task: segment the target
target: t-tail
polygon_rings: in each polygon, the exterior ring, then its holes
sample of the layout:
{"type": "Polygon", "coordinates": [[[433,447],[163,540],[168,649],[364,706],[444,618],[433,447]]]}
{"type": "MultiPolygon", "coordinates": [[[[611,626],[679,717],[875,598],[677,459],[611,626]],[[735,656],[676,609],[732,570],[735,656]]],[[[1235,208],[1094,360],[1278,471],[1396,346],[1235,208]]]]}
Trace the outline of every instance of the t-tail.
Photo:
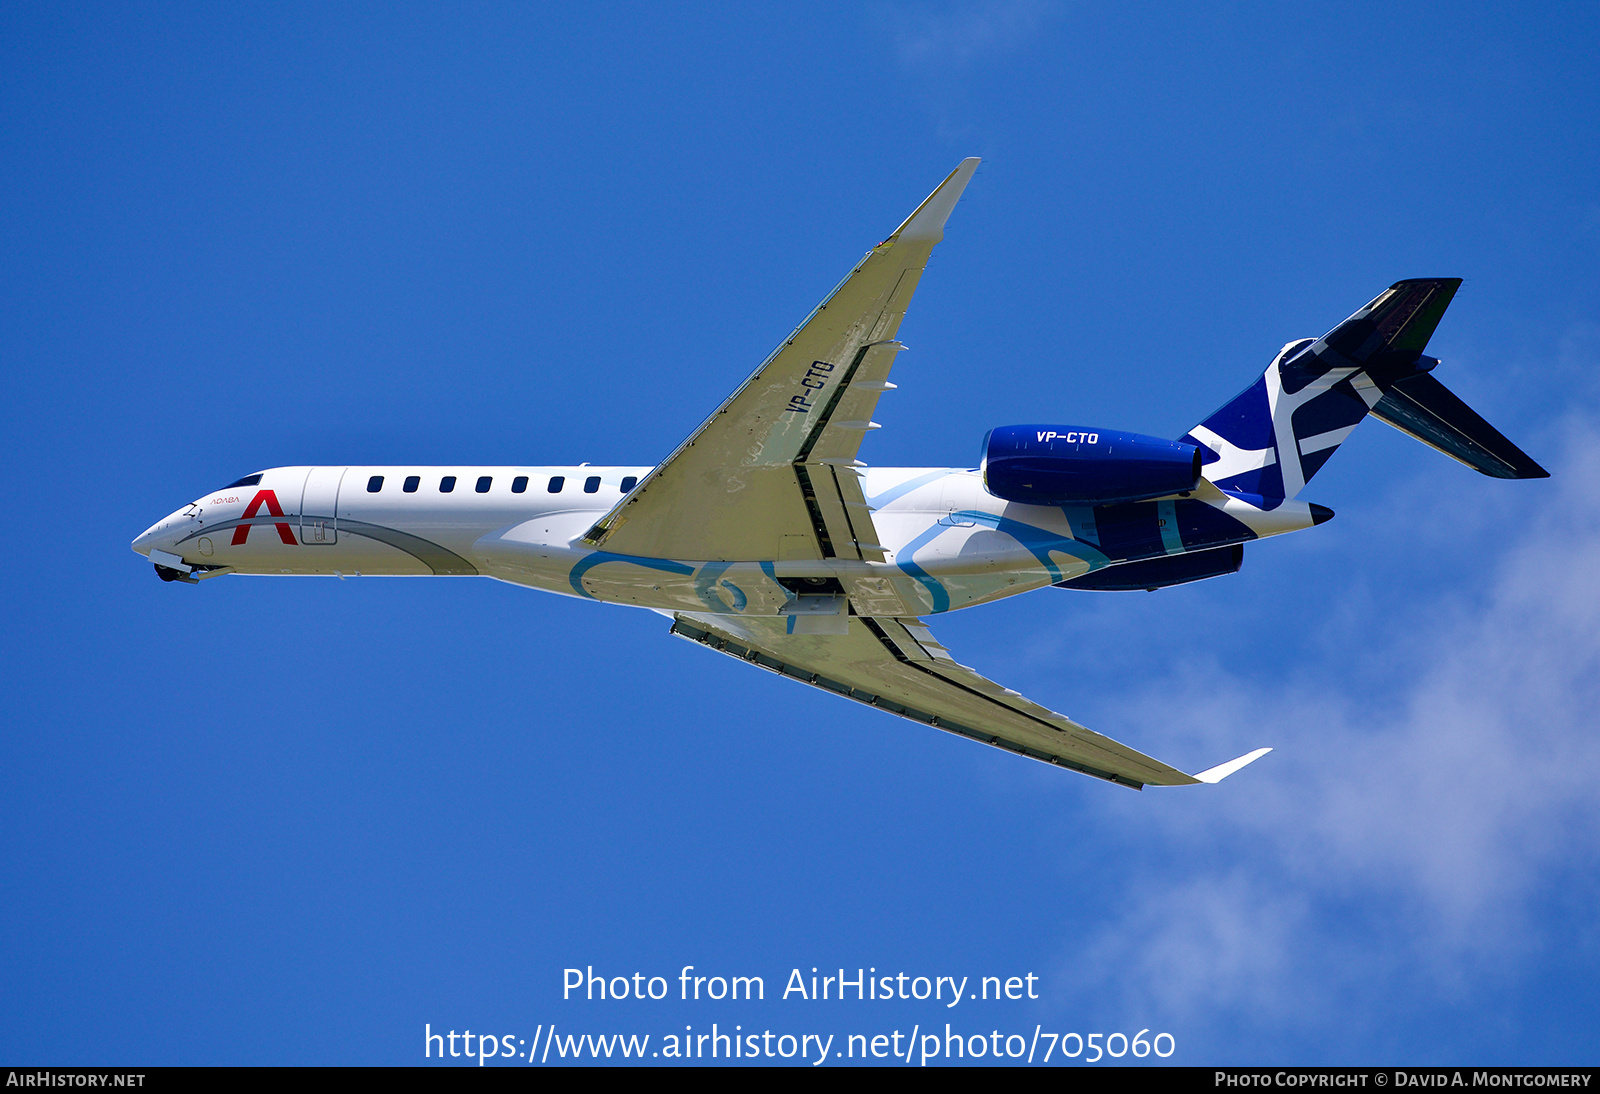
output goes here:
{"type": "Polygon", "coordinates": [[[1502,478],[1541,478],[1549,474],[1430,374],[1439,361],[1422,353],[1462,280],[1455,278],[1401,280],[1320,339],[1301,339],[1284,346],[1260,379],[1180,439],[1200,446],[1204,476],[1221,489],[1270,510],[1295,497],[1368,413],[1484,474],[1502,478]]]}

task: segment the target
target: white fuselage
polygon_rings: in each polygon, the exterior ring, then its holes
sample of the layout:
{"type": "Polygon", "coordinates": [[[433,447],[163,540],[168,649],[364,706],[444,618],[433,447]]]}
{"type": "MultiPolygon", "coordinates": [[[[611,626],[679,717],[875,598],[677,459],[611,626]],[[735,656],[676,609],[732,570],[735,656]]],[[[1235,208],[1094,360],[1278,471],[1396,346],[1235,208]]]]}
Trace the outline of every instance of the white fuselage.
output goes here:
{"type": "MultiPolygon", "coordinates": [[[[988,494],[977,471],[939,468],[879,468],[863,470],[862,484],[886,561],[781,559],[776,537],[770,557],[751,559],[646,559],[593,550],[582,538],[651,468],[579,466],[558,467],[281,467],[202,497],[148,529],[132,546],[158,564],[201,577],[227,573],[270,575],[483,575],[547,591],[668,611],[779,615],[795,598],[796,582],[842,582],[857,614],[918,615],[953,610],[1049,585],[1124,559],[1095,540],[1092,509],[1014,504],[988,494]]],[[[1196,496],[1247,526],[1249,539],[1310,526],[1313,522],[1304,503],[1291,502],[1267,512],[1214,491],[1196,496]]]]}

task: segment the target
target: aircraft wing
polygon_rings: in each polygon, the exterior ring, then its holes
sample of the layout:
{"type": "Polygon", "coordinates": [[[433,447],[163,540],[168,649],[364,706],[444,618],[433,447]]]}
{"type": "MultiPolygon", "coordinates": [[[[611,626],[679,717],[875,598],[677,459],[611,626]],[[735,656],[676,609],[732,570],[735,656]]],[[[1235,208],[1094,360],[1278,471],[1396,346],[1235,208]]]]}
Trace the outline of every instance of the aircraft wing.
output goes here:
{"type": "Polygon", "coordinates": [[[918,618],[850,617],[848,634],[827,636],[787,634],[787,619],[680,613],[675,615],[672,633],[804,683],[976,741],[1137,789],[1147,785],[1184,785],[1215,782],[1271,750],[1263,749],[1191,776],[1088,729],[955,662],[918,618]]]}
{"type": "Polygon", "coordinates": [[[584,543],[616,554],[665,558],[733,561],[843,559],[885,560],[858,479],[856,455],[865,432],[878,427],[870,420],[900,345],[893,340],[933,247],[943,236],[943,226],[980,161],[965,159],[889,238],[872,249],[816,309],[699,428],[584,535],[584,543]]]}

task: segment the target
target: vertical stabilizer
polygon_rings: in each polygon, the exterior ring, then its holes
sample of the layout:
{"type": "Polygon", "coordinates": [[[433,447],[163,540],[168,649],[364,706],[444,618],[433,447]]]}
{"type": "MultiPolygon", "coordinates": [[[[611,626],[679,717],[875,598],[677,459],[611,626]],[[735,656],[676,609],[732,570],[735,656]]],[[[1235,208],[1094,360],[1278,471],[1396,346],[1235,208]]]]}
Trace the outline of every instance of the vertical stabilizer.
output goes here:
{"type": "Polygon", "coordinates": [[[1481,471],[1506,477],[1532,477],[1543,470],[1427,374],[1439,361],[1422,353],[1462,281],[1455,278],[1402,280],[1319,339],[1304,339],[1286,344],[1259,380],[1181,438],[1201,447],[1204,476],[1220,488],[1269,509],[1295,497],[1369,411],[1481,471]]]}

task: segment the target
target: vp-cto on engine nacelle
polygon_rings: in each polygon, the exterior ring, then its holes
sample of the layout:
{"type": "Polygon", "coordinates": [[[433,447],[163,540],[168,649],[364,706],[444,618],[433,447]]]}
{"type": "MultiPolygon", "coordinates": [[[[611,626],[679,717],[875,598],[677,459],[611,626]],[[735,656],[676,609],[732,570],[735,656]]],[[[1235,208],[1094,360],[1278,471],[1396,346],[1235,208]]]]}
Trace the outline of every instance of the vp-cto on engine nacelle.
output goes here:
{"type": "Polygon", "coordinates": [[[1014,425],[994,428],[985,437],[982,470],[985,489],[1001,499],[1022,503],[1052,505],[1071,503],[1097,504],[1146,500],[1192,490],[1201,477],[1201,453],[1195,445],[1125,432],[1069,426],[1014,425]]]}

